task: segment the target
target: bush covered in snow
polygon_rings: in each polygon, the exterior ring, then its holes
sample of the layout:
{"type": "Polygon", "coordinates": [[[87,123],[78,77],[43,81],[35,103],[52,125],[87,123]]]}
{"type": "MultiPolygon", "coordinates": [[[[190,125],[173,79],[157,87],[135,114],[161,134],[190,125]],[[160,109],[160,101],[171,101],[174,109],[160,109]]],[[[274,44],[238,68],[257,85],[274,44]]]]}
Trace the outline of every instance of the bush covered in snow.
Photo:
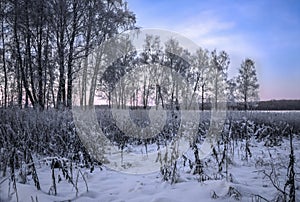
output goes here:
{"type": "MultiPolygon", "coordinates": [[[[300,151],[299,143],[300,125],[299,112],[276,112],[268,113],[255,111],[251,112],[229,111],[223,129],[210,155],[203,159],[199,158],[202,144],[206,137],[210,124],[210,112],[199,112],[199,120],[198,131],[190,145],[190,149],[181,155],[174,140],[178,132],[180,113],[170,110],[167,115],[168,120],[160,133],[149,139],[141,139],[126,135],[116,124],[109,109],[98,109],[96,114],[101,128],[110,141],[119,146],[119,149],[128,152],[134,151],[138,148],[145,147],[146,152],[166,147],[166,153],[158,153],[157,160],[161,166],[159,174],[161,181],[167,181],[173,186],[177,184],[193,181],[204,183],[226,182],[226,191],[220,192],[217,188],[211,190],[211,198],[219,200],[241,200],[245,198],[257,201],[271,200],[280,201],[292,201],[299,196],[299,158],[296,154],[300,151]],[[252,183],[270,191],[268,194],[255,189],[248,190],[245,186],[245,181],[241,177],[243,172],[255,179],[260,179],[260,183],[252,183]],[[243,171],[250,169],[252,173],[243,171]]],[[[75,191],[77,198],[80,190],[89,190],[87,174],[79,169],[83,167],[89,167],[90,172],[94,171],[96,164],[106,162],[97,162],[91,158],[77,134],[77,130],[70,111],[47,110],[41,111],[30,109],[8,109],[0,111],[0,169],[1,179],[0,184],[9,181],[10,193],[17,197],[19,184],[33,184],[39,191],[45,182],[40,182],[39,170],[45,166],[49,172],[48,194],[55,195],[61,191],[59,183],[63,181],[75,191]],[[79,185],[79,178],[83,185],[79,185]]]]}

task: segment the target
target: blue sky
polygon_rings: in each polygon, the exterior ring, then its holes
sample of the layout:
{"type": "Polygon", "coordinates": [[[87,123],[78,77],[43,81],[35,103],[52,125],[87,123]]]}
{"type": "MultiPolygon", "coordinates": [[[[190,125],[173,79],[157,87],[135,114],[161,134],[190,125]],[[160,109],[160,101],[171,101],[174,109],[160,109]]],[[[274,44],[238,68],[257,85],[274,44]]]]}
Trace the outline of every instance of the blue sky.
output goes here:
{"type": "Polygon", "coordinates": [[[211,0],[207,1],[197,0],[128,0],[128,7],[136,14],[137,20],[137,25],[146,28],[156,28],[165,29],[176,32],[192,40],[200,46],[209,50],[217,49],[218,51],[224,50],[229,53],[231,61],[229,76],[231,77],[236,75],[242,61],[247,57],[253,59],[256,63],[257,71],[260,87],[260,100],[281,99],[300,99],[300,1],[294,0],[261,0],[253,1],[225,0],[211,0]]]}

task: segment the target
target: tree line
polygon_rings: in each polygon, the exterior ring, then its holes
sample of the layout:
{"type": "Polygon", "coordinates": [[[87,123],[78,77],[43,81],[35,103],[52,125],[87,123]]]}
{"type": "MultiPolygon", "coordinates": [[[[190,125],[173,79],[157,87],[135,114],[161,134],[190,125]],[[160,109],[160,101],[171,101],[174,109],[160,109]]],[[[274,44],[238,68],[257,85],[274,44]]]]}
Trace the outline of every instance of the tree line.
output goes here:
{"type": "Polygon", "coordinates": [[[84,67],[83,61],[94,47],[100,44],[108,38],[124,30],[133,29],[135,21],[135,15],[127,7],[127,3],[120,0],[110,0],[106,1],[90,0],[86,1],[74,0],[43,0],[38,2],[30,0],[3,0],[0,4],[1,40],[0,45],[1,59],[0,63],[1,67],[0,77],[1,81],[1,103],[3,107],[14,106],[22,107],[32,106],[42,109],[50,107],[63,108],[70,108],[72,105],[73,81],[78,76],[78,72],[84,67]]]}
{"type": "MultiPolygon", "coordinates": [[[[146,107],[152,105],[166,107],[182,101],[189,95],[199,103],[199,108],[204,110],[206,102],[216,106],[218,102],[227,102],[233,107],[238,101],[243,103],[245,109],[249,108],[251,104],[258,100],[258,85],[254,61],[248,58],[243,61],[236,78],[228,79],[228,71],[230,60],[228,53],[224,51],[209,51],[200,47],[195,53],[183,48],[175,38],[162,43],[159,36],[147,35],[144,42],[143,50],[136,50],[128,37],[116,42],[118,47],[125,47],[126,52],[115,61],[108,62],[107,55],[100,51],[93,55],[95,48],[116,35],[127,30],[137,29],[135,25],[135,15],[127,7],[127,3],[120,0],[99,1],[95,0],[82,1],[76,0],[53,0],[36,2],[32,0],[3,0],[0,4],[1,37],[0,48],[0,105],[4,108],[14,106],[21,108],[30,106],[41,109],[50,108],[64,109],[73,107],[75,97],[79,100],[78,104],[83,107],[94,106],[96,98],[105,100],[108,105],[121,108],[142,106],[146,107]],[[181,76],[189,87],[179,82],[181,76]],[[104,72],[102,66],[108,66],[104,72]]],[[[182,103],[187,108],[188,103],[182,103]]],[[[110,50],[111,54],[117,50],[110,50]]]]}
{"type": "Polygon", "coordinates": [[[230,79],[228,77],[228,70],[230,63],[229,54],[224,51],[217,52],[217,50],[210,51],[206,49],[200,48],[194,52],[189,51],[182,46],[176,38],[170,38],[163,43],[158,35],[146,35],[142,50],[138,50],[133,46],[132,42],[126,34],[118,42],[117,47],[124,47],[125,53],[115,61],[109,64],[104,62],[103,66],[107,66],[95,86],[98,90],[98,96],[107,102],[108,106],[118,108],[135,107],[162,106],[163,108],[180,104],[182,108],[192,109],[188,102],[195,101],[194,107],[202,110],[207,109],[207,104],[215,108],[217,107],[218,103],[225,102],[231,107],[236,107],[239,103],[243,103],[243,109],[249,109],[255,105],[259,99],[258,94],[259,85],[257,79],[255,63],[252,59],[246,58],[241,65],[237,77],[230,79]]]}

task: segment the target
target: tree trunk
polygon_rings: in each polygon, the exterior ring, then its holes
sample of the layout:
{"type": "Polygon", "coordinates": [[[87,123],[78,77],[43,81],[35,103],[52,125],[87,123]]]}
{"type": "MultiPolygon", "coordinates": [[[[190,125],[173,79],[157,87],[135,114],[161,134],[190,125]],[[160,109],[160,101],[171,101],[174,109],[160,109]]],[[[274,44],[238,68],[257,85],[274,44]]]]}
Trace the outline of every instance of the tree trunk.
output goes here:
{"type": "MultiPolygon", "coordinates": [[[[18,38],[17,16],[18,16],[16,12],[15,14],[14,19],[14,26],[13,31],[14,29],[14,38],[16,45],[17,58],[17,62],[18,62],[21,73],[21,79],[23,80],[23,84],[25,89],[25,91],[28,96],[30,101],[35,108],[35,100],[32,95],[29,89],[29,88],[26,76],[25,77],[25,72],[22,63],[22,59],[20,47],[19,36],[18,38]]],[[[16,4],[15,6],[17,6],[16,4]]]]}
{"type": "MultiPolygon", "coordinates": [[[[26,63],[28,70],[29,68],[30,78],[30,82],[32,91],[32,97],[34,101],[34,104],[38,103],[37,102],[36,93],[34,76],[32,64],[31,47],[31,32],[30,28],[29,19],[28,3],[27,1],[25,5],[26,15],[26,49],[26,63]]],[[[26,76],[26,84],[28,78],[26,76]]],[[[28,92],[29,91],[29,87],[27,84],[28,88],[28,92]]],[[[19,57],[21,58],[21,53],[19,57]]],[[[20,67],[22,68],[22,64],[20,67]]],[[[25,81],[23,81],[24,83],[25,85],[25,81]]]]}
{"type": "Polygon", "coordinates": [[[71,37],[69,45],[69,54],[67,70],[67,80],[68,78],[67,87],[67,106],[70,110],[72,107],[72,99],[73,81],[73,67],[72,69],[74,58],[74,44],[76,36],[78,29],[78,24],[79,20],[78,13],[78,2],[79,1],[75,0],[73,2],[73,13],[72,30],[71,37]]]}
{"type": "Polygon", "coordinates": [[[38,39],[37,46],[37,53],[38,71],[38,101],[40,109],[44,109],[43,91],[43,75],[42,58],[42,51],[43,29],[42,25],[43,17],[43,6],[41,6],[39,24],[37,30],[37,41],[38,39]]]}
{"type": "Polygon", "coordinates": [[[8,94],[7,96],[8,84],[7,72],[6,65],[6,60],[5,56],[6,58],[5,51],[6,53],[5,44],[4,25],[4,19],[2,19],[1,27],[2,31],[1,33],[3,34],[1,34],[2,40],[2,48],[3,48],[2,52],[3,64],[4,80],[4,108],[8,107],[7,106],[7,100],[8,94]]]}
{"type": "Polygon", "coordinates": [[[87,75],[88,61],[88,57],[90,49],[91,30],[92,28],[92,13],[93,12],[89,11],[88,20],[87,19],[88,26],[87,24],[86,41],[84,59],[83,71],[82,78],[82,86],[80,100],[80,106],[83,107],[83,106],[86,107],[87,97],[87,75]]]}
{"type": "Polygon", "coordinates": [[[65,102],[65,63],[64,65],[65,49],[64,45],[65,39],[64,39],[66,20],[63,11],[59,11],[61,12],[60,15],[61,15],[59,19],[58,26],[59,27],[56,34],[57,34],[57,46],[58,50],[59,70],[59,85],[57,95],[57,102],[56,107],[59,109],[64,108],[66,103],[65,102]]]}
{"type": "Polygon", "coordinates": [[[201,89],[201,110],[204,111],[204,90],[205,86],[206,85],[202,84],[201,89]]]}
{"type": "Polygon", "coordinates": [[[44,107],[46,106],[48,109],[49,97],[49,91],[47,87],[47,78],[48,80],[47,74],[47,70],[49,70],[49,52],[49,29],[47,29],[46,35],[46,39],[44,51],[44,55],[45,59],[44,64],[44,78],[43,91],[43,95],[44,101],[43,99],[44,107]]]}
{"type": "MultiPolygon", "coordinates": [[[[89,98],[89,107],[92,107],[94,104],[94,98],[96,89],[98,74],[100,69],[102,57],[102,53],[103,54],[100,49],[98,53],[97,51],[96,62],[96,63],[92,77],[90,89],[89,98]]],[[[110,98],[108,99],[111,99],[111,96],[109,96],[110,98]]]]}

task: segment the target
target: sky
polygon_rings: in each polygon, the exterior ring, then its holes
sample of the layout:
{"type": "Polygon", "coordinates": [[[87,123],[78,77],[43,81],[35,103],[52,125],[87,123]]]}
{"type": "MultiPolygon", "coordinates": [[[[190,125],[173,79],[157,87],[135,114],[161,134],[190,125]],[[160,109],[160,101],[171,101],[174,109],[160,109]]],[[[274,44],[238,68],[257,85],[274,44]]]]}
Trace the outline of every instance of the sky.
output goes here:
{"type": "Polygon", "coordinates": [[[197,0],[128,0],[128,8],[136,14],[137,22],[137,26],[144,28],[154,28],[167,30],[175,32],[188,38],[201,47],[209,50],[226,51],[230,57],[229,77],[236,76],[241,63],[245,58],[252,58],[255,62],[260,89],[260,100],[283,99],[300,99],[300,56],[300,1],[296,0],[253,0],[249,1],[235,0],[211,0],[207,1],[197,0]]]}

